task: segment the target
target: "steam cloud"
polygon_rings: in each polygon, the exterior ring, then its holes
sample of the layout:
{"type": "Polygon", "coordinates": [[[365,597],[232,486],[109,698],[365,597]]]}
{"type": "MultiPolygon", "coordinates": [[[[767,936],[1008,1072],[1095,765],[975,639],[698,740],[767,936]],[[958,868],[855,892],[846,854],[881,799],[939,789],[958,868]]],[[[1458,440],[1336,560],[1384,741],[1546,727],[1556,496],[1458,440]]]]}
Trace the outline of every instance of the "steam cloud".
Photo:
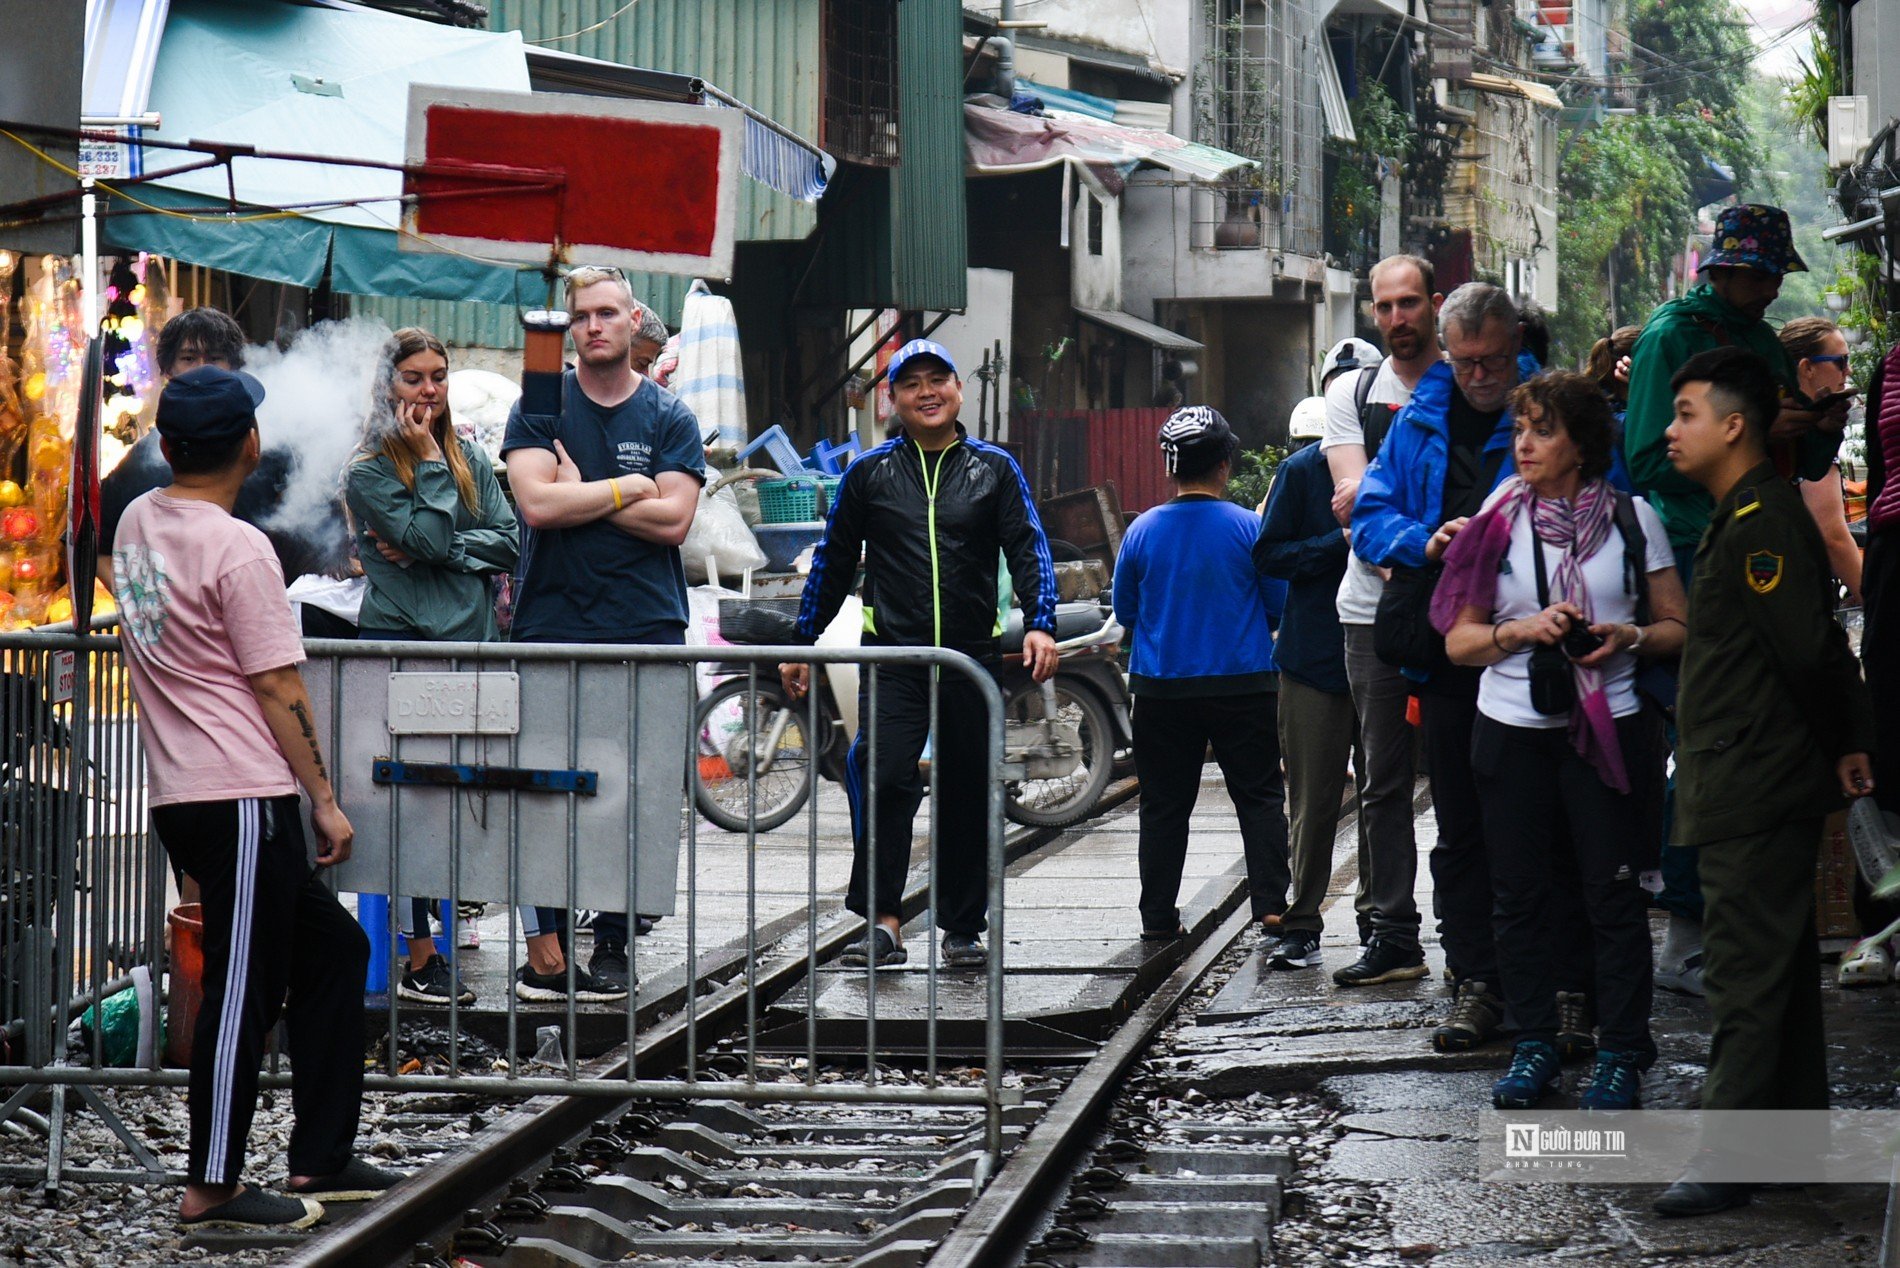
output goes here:
{"type": "Polygon", "coordinates": [[[340,473],[360,441],[381,349],[391,333],[385,325],[370,318],[324,323],[300,333],[285,352],[271,346],[247,349],[245,368],[264,384],[268,396],[258,411],[260,437],[265,449],[284,449],[295,455],[280,504],[259,526],[270,532],[319,543],[341,534],[340,473]]]}

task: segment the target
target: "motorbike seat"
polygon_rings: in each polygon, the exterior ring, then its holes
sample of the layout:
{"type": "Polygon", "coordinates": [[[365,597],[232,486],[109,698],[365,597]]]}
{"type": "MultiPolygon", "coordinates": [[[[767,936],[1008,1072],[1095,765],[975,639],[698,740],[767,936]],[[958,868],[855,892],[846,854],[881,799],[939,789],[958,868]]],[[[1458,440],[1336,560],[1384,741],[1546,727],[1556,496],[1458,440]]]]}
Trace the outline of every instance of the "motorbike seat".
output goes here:
{"type": "MultiPolygon", "coordinates": [[[[1094,601],[1073,601],[1058,604],[1056,611],[1056,628],[1053,636],[1058,643],[1099,630],[1107,623],[1107,609],[1094,601]]],[[[1021,608],[1011,607],[1002,639],[1002,650],[1006,653],[1021,653],[1025,634],[1025,618],[1021,608]]]]}
{"type": "Polygon", "coordinates": [[[790,645],[798,642],[795,632],[796,616],[765,606],[751,606],[729,613],[722,608],[719,635],[731,644],[746,646],[790,645]]]}

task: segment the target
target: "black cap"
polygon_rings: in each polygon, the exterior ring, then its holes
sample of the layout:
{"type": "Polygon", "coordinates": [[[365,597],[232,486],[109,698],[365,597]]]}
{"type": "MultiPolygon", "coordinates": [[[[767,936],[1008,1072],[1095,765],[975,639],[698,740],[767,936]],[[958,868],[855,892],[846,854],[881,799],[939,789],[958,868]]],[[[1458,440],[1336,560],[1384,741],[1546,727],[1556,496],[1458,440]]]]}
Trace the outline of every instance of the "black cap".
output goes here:
{"type": "Polygon", "coordinates": [[[247,373],[205,364],[169,380],[161,392],[156,419],[157,429],[166,440],[189,443],[218,443],[238,438],[256,425],[256,407],[266,398],[262,383],[247,373]]]}

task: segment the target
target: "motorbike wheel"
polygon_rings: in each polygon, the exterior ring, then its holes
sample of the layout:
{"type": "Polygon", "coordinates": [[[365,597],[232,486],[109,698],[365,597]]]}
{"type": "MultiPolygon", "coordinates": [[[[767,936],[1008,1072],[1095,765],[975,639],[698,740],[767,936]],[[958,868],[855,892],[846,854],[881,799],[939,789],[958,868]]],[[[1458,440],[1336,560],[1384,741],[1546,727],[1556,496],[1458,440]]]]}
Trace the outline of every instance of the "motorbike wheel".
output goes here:
{"type": "Polygon", "coordinates": [[[746,677],[731,678],[706,695],[695,712],[697,758],[694,771],[694,797],[697,810],[714,825],[729,832],[745,833],[751,801],[747,776],[748,765],[767,756],[756,749],[781,711],[790,711],[785,727],[771,753],[769,767],[756,775],[756,831],[771,831],[791,819],[811,795],[814,774],[805,708],[790,705],[780,686],[760,676],[755,694],[749,692],[746,677]],[[757,731],[753,730],[755,701],[757,731]]]}
{"type": "MultiPolygon", "coordinates": [[[[1069,827],[1093,814],[1113,775],[1115,741],[1111,720],[1096,696],[1090,690],[1069,686],[1058,676],[1054,685],[1059,721],[1076,726],[1082,749],[1079,769],[1062,778],[1010,782],[1006,787],[1005,810],[1010,821],[1027,826],[1050,828],[1069,827]]],[[[1004,705],[1005,726],[1038,721],[1044,717],[1041,690],[1035,683],[1026,683],[1011,693],[1004,705]]]]}

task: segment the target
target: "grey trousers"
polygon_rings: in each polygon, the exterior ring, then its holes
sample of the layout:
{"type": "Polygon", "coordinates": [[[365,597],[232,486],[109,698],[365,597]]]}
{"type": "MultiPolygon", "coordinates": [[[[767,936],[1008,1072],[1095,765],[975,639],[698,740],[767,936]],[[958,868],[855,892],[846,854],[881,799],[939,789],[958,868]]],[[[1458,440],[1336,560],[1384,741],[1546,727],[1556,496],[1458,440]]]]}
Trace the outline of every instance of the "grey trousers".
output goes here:
{"type": "MultiPolygon", "coordinates": [[[[1287,778],[1293,887],[1292,901],[1283,917],[1283,929],[1322,932],[1321,908],[1330,877],[1348,765],[1363,778],[1364,762],[1358,746],[1358,719],[1351,695],[1326,691],[1303,684],[1283,673],[1280,682],[1279,725],[1287,778]]],[[[1371,899],[1368,881],[1365,820],[1358,817],[1359,880],[1356,907],[1360,910],[1361,942],[1369,931],[1371,899]]]]}
{"type": "Polygon", "coordinates": [[[1371,933],[1394,946],[1417,947],[1421,917],[1414,896],[1418,862],[1413,823],[1412,801],[1416,770],[1413,727],[1405,719],[1410,686],[1401,673],[1375,656],[1371,625],[1343,625],[1347,674],[1359,720],[1362,757],[1360,818],[1365,837],[1361,874],[1371,896],[1371,933]]]}

